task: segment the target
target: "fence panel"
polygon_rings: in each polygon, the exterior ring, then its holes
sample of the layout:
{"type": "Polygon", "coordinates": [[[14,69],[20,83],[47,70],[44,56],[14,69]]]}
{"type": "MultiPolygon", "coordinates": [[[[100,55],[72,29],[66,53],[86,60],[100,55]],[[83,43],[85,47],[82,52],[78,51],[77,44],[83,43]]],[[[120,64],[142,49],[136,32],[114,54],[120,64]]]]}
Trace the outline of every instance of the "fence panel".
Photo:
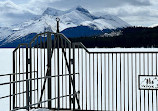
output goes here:
{"type": "Polygon", "coordinates": [[[139,52],[132,51],[128,51],[100,52],[90,52],[80,43],[75,43],[75,58],[76,58],[75,62],[76,68],[75,70],[80,73],[80,78],[79,82],[80,88],[80,94],[79,96],[81,108],[83,110],[106,110],[133,111],[133,110],[138,111],[152,111],[157,110],[157,90],[140,90],[139,87],[140,83],[139,78],[140,75],[157,75],[157,54],[158,52],[144,51],[137,51],[139,52]]]}

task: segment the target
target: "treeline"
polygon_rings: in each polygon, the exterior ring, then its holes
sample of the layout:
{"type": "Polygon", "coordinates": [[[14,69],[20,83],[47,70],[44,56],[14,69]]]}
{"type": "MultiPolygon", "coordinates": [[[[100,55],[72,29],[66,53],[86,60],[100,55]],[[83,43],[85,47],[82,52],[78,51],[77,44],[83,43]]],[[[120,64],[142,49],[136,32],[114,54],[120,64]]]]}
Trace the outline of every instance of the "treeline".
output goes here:
{"type": "Polygon", "coordinates": [[[129,48],[134,47],[158,47],[158,27],[151,28],[147,27],[130,27],[122,29],[122,34],[118,36],[108,37],[97,36],[89,37],[72,38],[68,38],[73,42],[82,42],[85,46],[89,48],[96,47],[101,47],[99,48],[106,47],[112,48],[115,47],[125,47],[129,48]]]}

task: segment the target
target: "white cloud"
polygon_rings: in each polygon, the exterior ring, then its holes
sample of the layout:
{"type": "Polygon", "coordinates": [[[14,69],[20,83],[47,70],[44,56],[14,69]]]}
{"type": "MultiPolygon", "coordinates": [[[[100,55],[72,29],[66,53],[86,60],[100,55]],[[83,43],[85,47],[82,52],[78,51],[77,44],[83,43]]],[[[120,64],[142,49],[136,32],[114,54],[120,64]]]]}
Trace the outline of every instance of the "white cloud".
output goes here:
{"type": "Polygon", "coordinates": [[[151,26],[154,24],[158,23],[158,22],[157,18],[153,17],[139,16],[131,16],[127,17],[119,17],[126,21],[128,21],[128,23],[133,25],[134,26],[148,26],[146,27],[151,26]]]}
{"type": "Polygon", "coordinates": [[[17,0],[9,0],[11,1],[6,1],[0,2],[0,17],[1,15],[0,21],[4,21],[4,22],[8,20],[10,22],[6,22],[11,24],[10,20],[11,21],[14,21],[14,19],[20,21],[22,21],[26,19],[22,18],[23,14],[33,14],[39,15],[37,14],[42,14],[44,10],[48,7],[56,8],[60,10],[64,10],[69,9],[78,5],[80,5],[86,8],[91,12],[95,12],[106,13],[111,14],[120,17],[127,22],[132,25],[141,25],[146,26],[158,23],[157,16],[158,18],[158,0],[27,0],[28,1],[26,4],[26,0],[22,0],[20,1],[23,1],[23,4],[19,4],[16,2],[17,0]],[[12,19],[11,17],[12,15],[12,19]]]}
{"type": "Polygon", "coordinates": [[[7,26],[19,23],[29,19],[36,16],[31,10],[24,8],[19,5],[16,4],[9,0],[7,1],[0,2],[0,26],[7,26]]]}
{"type": "Polygon", "coordinates": [[[156,5],[154,4],[158,4],[158,0],[150,0],[151,4],[156,5]]]}
{"type": "Polygon", "coordinates": [[[140,6],[146,6],[150,5],[150,4],[149,0],[98,0],[100,1],[96,0],[31,0],[26,4],[24,4],[24,6],[30,9],[35,11],[37,13],[42,13],[42,11],[48,7],[51,7],[60,9],[64,10],[65,9],[69,9],[75,6],[80,5],[87,8],[92,11],[101,10],[105,8],[114,8],[126,5],[129,4],[127,5],[140,6]]]}
{"type": "Polygon", "coordinates": [[[39,14],[43,13],[43,11],[48,7],[52,7],[57,8],[59,7],[55,7],[54,2],[60,1],[62,0],[31,0],[26,4],[22,4],[23,7],[27,7],[26,8],[31,10],[35,12],[33,13],[39,14]]]}
{"type": "Polygon", "coordinates": [[[5,2],[0,2],[0,12],[3,13],[20,13],[21,11],[19,6],[10,1],[3,1],[5,2]]]}
{"type": "MultiPolygon", "coordinates": [[[[132,25],[147,26],[151,26],[153,24],[158,23],[158,9],[155,5],[157,4],[153,4],[153,2],[150,3],[154,5],[144,6],[142,6],[140,7],[132,5],[126,4],[122,6],[116,7],[107,7],[105,8],[101,11],[99,11],[103,13],[101,14],[110,14],[115,15],[121,18],[127,22],[132,25]]],[[[97,14],[99,12],[97,11],[93,13],[97,14]]]]}
{"type": "Polygon", "coordinates": [[[23,7],[23,5],[18,5],[11,1],[12,0],[8,0],[6,1],[0,2],[0,14],[5,13],[3,14],[8,13],[17,13],[18,14],[26,12],[33,13],[33,11],[32,11],[27,8],[23,7]]]}

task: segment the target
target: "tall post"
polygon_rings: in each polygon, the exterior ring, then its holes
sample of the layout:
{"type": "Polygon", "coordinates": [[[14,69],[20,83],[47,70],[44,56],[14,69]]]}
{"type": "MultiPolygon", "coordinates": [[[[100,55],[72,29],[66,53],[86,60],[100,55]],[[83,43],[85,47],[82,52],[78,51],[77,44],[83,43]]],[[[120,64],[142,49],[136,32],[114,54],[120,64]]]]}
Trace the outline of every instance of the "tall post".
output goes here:
{"type": "Polygon", "coordinates": [[[59,39],[60,41],[59,37],[61,36],[58,35],[59,31],[59,23],[60,19],[58,18],[56,18],[57,24],[57,31],[56,29],[57,36],[56,34],[57,40],[57,61],[58,75],[58,111],[59,111],[60,107],[60,75],[59,77],[60,73],[60,69],[59,66],[60,68],[59,64],[60,60],[59,62],[59,55],[60,57],[59,52],[59,41],[60,43],[59,39]]]}
{"type": "MultiPolygon", "coordinates": [[[[13,82],[15,82],[15,50],[13,53],[13,82]]],[[[15,83],[13,83],[13,109],[15,109],[15,83]]],[[[11,105],[11,104],[10,103],[10,105],[11,105]]]]}
{"type": "MultiPolygon", "coordinates": [[[[30,72],[29,70],[30,75],[30,79],[32,79],[32,55],[31,44],[30,46],[30,56],[28,60],[28,65],[30,65],[30,72]]],[[[32,104],[32,80],[30,80],[30,104],[32,104]]]]}
{"type": "Polygon", "coordinates": [[[75,95],[76,97],[75,92],[75,45],[73,43],[73,110],[75,110],[75,95]]]}
{"type": "Polygon", "coordinates": [[[59,63],[59,55],[60,57],[59,52],[59,36],[57,34],[57,43],[58,41],[57,50],[57,60],[58,74],[58,111],[60,108],[60,77],[59,76],[60,74],[60,70],[59,66],[60,68],[59,63]]]}
{"type": "Polygon", "coordinates": [[[68,45],[69,49],[69,106],[71,110],[71,44],[68,45]]]}
{"type": "MultiPolygon", "coordinates": [[[[10,111],[11,109],[11,105],[12,107],[11,100],[11,94],[12,90],[11,92],[12,87],[11,89],[11,82],[10,84],[10,111]]],[[[11,81],[11,74],[10,76],[10,83],[11,81]]]]}
{"type": "MultiPolygon", "coordinates": [[[[52,45],[51,34],[49,31],[47,34],[47,59],[48,67],[47,65],[48,69],[48,76],[51,76],[51,49],[52,45]]],[[[51,94],[52,94],[51,83],[52,85],[51,81],[51,78],[48,78],[48,99],[52,99],[51,94]]],[[[51,101],[49,101],[48,104],[48,109],[51,109],[51,101]]]]}
{"type": "MultiPolygon", "coordinates": [[[[26,104],[27,108],[25,108],[29,111],[29,106],[30,99],[29,95],[30,97],[29,92],[29,80],[26,80],[26,104]]],[[[26,79],[29,79],[28,74],[28,46],[26,46],[26,79]]]]}

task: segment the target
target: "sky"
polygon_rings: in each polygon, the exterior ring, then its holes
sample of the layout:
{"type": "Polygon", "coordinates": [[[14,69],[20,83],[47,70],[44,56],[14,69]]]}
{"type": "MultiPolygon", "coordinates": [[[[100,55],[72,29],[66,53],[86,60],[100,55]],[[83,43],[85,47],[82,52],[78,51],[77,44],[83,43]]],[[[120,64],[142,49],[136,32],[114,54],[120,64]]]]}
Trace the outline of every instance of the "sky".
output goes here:
{"type": "Polygon", "coordinates": [[[48,7],[57,8],[55,9],[64,10],[70,9],[72,8],[79,5],[89,10],[91,13],[96,14],[108,14],[115,15],[119,17],[128,23],[134,26],[152,26],[157,24],[158,26],[158,0],[0,0],[0,27],[3,26],[7,26],[26,21],[27,20],[36,15],[38,15],[42,14],[44,10],[48,7]]]}

